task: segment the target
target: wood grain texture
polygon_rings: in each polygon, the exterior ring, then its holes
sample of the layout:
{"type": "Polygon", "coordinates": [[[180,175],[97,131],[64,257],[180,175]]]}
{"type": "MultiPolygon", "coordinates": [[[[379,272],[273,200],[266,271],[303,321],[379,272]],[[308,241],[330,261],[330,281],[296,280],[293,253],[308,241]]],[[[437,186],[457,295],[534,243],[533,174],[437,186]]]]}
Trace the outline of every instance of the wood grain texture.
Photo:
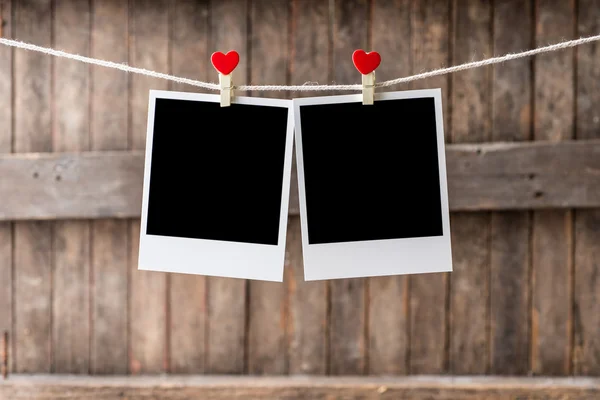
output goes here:
{"type": "MultiPolygon", "coordinates": [[[[128,253],[129,249],[128,236],[128,221],[121,219],[103,219],[92,222],[92,326],[90,372],[96,374],[124,374],[128,372],[128,253]]],[[[90,127],[92,149],[97,151],[124,150],[128,148],[128,75],[119,71],[93,66],[91,70],[92,92],[92,104],[90,127]]],[[[128,4],[119,0],[95,0],[92,4],[92,56],[116,62],[128,62],[128,4]]],[[[142,177],[137,175],[138,185],[142,183],[142,177]]],[[[97,169],[104,174],[106,169],[97,169]]]]}
{"type": "MultiPolygon", "coordinates": [[[[530,216],[528,212],[498,212],[492,214],[491,222],[490,297],[490,354],[491,374],[524,375],[529,371],[529,329],[530,313],[529,306],[530,278],[530,216]]],[[[492,141],[522,141],[530,139],[532,118],[531,95],[531,60],[524,59],[494,67],[492,81],[493,104],[492,127],[492,141]]],[[[533,17],[533,1],[502,0],[494,2],[493,37],[494,54],[503,54],[520,51],[532,47],[533,17]]]]}
{"type": "MultiPolygon", "coordinates": [[[[206,373],[229,373],[234,374],[243,373],[245,368],[246,316],[247,280],[238,279],[208,277],[208,295],[207,299],[209,316],[208,327],[208,358],[206,366],[206,373]]],[[[247,83],[248,76],[247,28],[248,0],[225,0],[216,2],[211,2],[210,9],[211,20],[209,53],[217,51],[227,52],[235,49],[240,55],[240,61],[236,69],[233,73],[233,83],[247,83]]],[[[216,82],[217,72],[213,71],[211,76],[216,82]]],[[[236,96],[244,93],[235,92],[236,96]]]]}
{"type": "MultiPolygon", "coordinates": [[[[342,279],[330,281],[330,299],[329,342],[330,356],[328,373],[334,375],[360,375],[367,373],[367,353],[368,349],[366,335],[368,306],[367,302],[368,284],[368,279],[342,279]]],[[[340,84],[348,84],[360,82],[361,76],[352,63],[352,54],[354,50],[359,49],[370,51],[368,40],[369,24],[370,2],[366,0],[351,0],[347,1],[335,0],[332,4],[334,5],[333,26],[333,80],[340,84]]]]}
{"type": "Polygon", "coordinates": [[[574,373],[578,375],[595,376],[600,375],[600,339],[598,333],[600,329],[600,311],[598,310],[600,302],[600,250],[599,246],[600,240],[600,213],[597,209],[593,211],[577,211],[575,226],[576,249],[575,256],[575,275],[573,319],[574,325],[574,346],[573,363],[574,373]]]}
{"type": "MultiPolygon", "coordinates": [[[[448,330],[447,321],[448,316],[447,301],[449,274],[442,273],[417,275],[407,277],[409,285],[410,299],[409,322],[410,334],[409,369],[410,374],[432,374],[445,372],[447,360],[446,346],[448,330]]],[[[449,49],[450,1],[428,0],[412,0],[412,14],[411,33],[412,73],[435,69],[448,65],[450,54],[449,49]]],[[[442,93],[445,135],[448,139],[450,132],[449,119],[449,76],[441,76],[411,83],[410,89],[440,88],[442,93]]]]}
{"type": "MultiPolygon", "coordinates": [[[[12,116],[13,112],[12,99],[13,82],[12,77],[13,49],[7,46],[1,46],[0,51],[0,118],[3,128],[0,132],[0,153],[9,153],[12,151],[13,133],[13,125],[12,116]]],[[[12,20],[12,0],[2,0],[0,3],[0,19],[1,23],[0,36],[4,38],[12,38],[13,21],[12,20]]]]}
{"type": "MultiPolygon", "coordinates": [[[[575,225],[574,296],[573,319],[574,329],[573,372],[578,375],[600,375],[600,338],[598,334],[600,330],[600,256],[599,248],[600,238],[600,209],[575,211],[575,225]]],[[[577,49],[576,124],[576,139],[587,139],[600,138],[600,111],[597,106],[600,101],[600,66],[597,62],[600,52],[600,45],[594,43],[587,46],[577,49]]],[[[596,2],[588,0],[580,0],[578,4],[578,32],[580,36],[590,35],[600,30],[600,11],[596,2]]]]}
{"type": "Polygon", "coordinates": [[[326,282],[304,281],[300,220],[299,217],[289,217],[286,250],[286,279],[288,294],[288,317],[287,322],[288,340],[289,374],[298,374],[325,375],[327,367],[327,288],[326,282]]]}
{"type": "Polygon", "coordinates": [[[133,153],[125,152],[101,152],[69,153],[32,153],[9,156],[0,156],[0,163],[4,179],[0,181],[0,189],[3,205],[0,220],[13,220],[83,218],[110,218],[139,217],[141,210],[141,201],[143,174],[143,151],[133,153]]]}
{"type": "MultiPolygon", "coordinates": [[[[286,286],[275,282],[249,281],[249,293],[248,358],[248,374],[281,374],[287,372],[287,343],[286,330],[287,326],[286,286]]],[[[290,1],[273,2],[268,0],[252,0],[250,14],[251,28],[250,47],[251,51],[250,82],[272,82],[276,84],[288,84],[290,1]]],[[[260,95],[266,97],[281,97],[281,94],[268,92],[260,95]]]]}
{"type": "MultiPolygon", "coordinates": [[[[285,278],[288,294],[287,336],[288,340],[288,373],[293,374],[303,374],[324,375],[327,370],[327,338],[328,282],[316,281],[304,281],[301,235],[299,218],[295,216],[288,219],[285,274],[285,278]]],[[[327,2],[315,2],[307,8],[302,0],[295,0],[291,2],[292,44],[292,53],[290,61],[290,78],[292,84],[301,84],[307,81],[315,80],[321,82],[326,82],[330,80],[331,66],[328,62],[332,51],[330,44],[330,29],[329,22],[330,12],[327,2]]],[[[297,177],[294,169],[291,178],[291,195],[290,206],[298,210],[297,177]]],[[[310,96],[315,94],[297,92],[294,97],[310,96]]]]}
{"type": "Polygon", "coordinates": [[[13,359],[12,358],[12,346],[9,344],[12,339],[12,312],[13,308],[12,285],[13,280],[12,233],[12,227],[10,223],[0,223],[0,282],[2,282],[0,289],[0,334],[8,333],[9,342],[6,348],[7,352],[6,356],[8,360],[8,373],[12,372],[13,359]]]}
{"type": "MultiPolygon", "coordinates": [[[[13,280],[13,235],[12,224],[8,222],[0,222],[0,282],[4,282],[0,287],[0,333],[9,332],[9,344],[12,340],[13,280]]],[[[4,46],[0,50],[0,123],[4,128],[0,133],[0,153],[10,153],[12,149],[13,130],[12,117],[13,112],[12,101],[12,91],[13,87],[12,74],[13,50],[4,46]]],[[[1,0],[0,5],[0,21],[1,25],[0,36],[6,38],[12,38],[12,2],[8,0],[1,0]]],[[[8,346],[8,373],[12,372],[13,358],[11,345],[8,346]]]]}
{"type": "MultiPolygon", "coordinates": [[[[448,145],[446,158],[451,211],[546,209],[577,207],[587,208],[600,206],[600,183],[597,178],[599,165],[600,140],[584,140],[555,143],[546,142],[516,143],[488,143],[468,145],[448,145]]],[[[143,171],[143,151],[121,152],[102,151],[80,153],[37,153],[0,155],[0,172],[4,178],[0,182],[0,192],[5,208],[0,209],[0,220],[84,218],[114,218],[139,217],[140,213],[143,171]],[[55,178],[55,168],[62,168],[59,192],[55,178]]],[[[290,215],[298,215],[297,210],[290,210],[290,215]]]]}
{"type": "Polygon", "coordinates": [[[127,220],[108,219],[93,222],[93,256],[92,260],[93,278],[93,305],[92,312],[93,320],[92,324],[93,328],[91,344],[91,374],[126,374],[128,370],[128,334],[127,330],[128,326],[128,259],[129,243],[127,225],[127,220]]]}
{"type": "MultiPolygon", "coordinates": [[[[49,372],[51,367],[51,329],[52,233],[52,224],[47,222],[18,222],[14,228],[14,302],[14,322],[15,330],[13,334],[15,366],[15,371],[24,373],[39,372],[49,372]]],[[[23,51],[14,51],[14,150],[18,152],[40,151],[45,152],[52,150],[51,117],[51,59],[41,54],[23,51]]],[[[51,5],[48,1],[22,2],[15,3],[14,18],[14,31],[16,39],[44,46],[51,46],[51,5]]]]}
{"type": "MultiPolygon", "coordinates": [[[[411,46],[412,60],[412,73],[419,73],[448,66],[451,59],[450,47],[451,41],[450,35],[451,17],[450,12],[453,0],[412,0],[411,46]]],[[[450,140],[450,116],[449,107],[451,95],[449,85],[452,75],[443,75],[413,82],[409,85],[411,89],[423,89],[440,88],[442,92],[442,100],[445,131],[445,138],[450,140]]],[[[400,86],[399,90],[404,89],[400,86]]]]}
{"type": "MultiPolygon", "coordinates": [[[[90,313],[90,223],[86,221],[59,221],[54,224],[52,306],[53,313],[52,320],[52,371],[59,373],[89,373],[90,313]]],[[[90,106],[90,66],[65,59],[53,59],[54,86],[53,151],[83,151],[90,150],[89,110],[90,106]]],[[[86,56],[90,56],[90,1],[63,1],[55,4],[53,29],[54,45],[66,51],[86,56]]],[[[57,169],[56,178],[59,186],[62,178],[60,169],[57,169]]]]}
{"type": "MultiPolygon", "coordinates": [[[[135,374],[140,373],[158,373],[168,369],[167,342],[167,275],[162,273],[138,270],[138,261],[140,222],[137,220],[130,223],[130,273],[131,278],[129,319],[130,327],[130,372],[135,374]]],[[[130,17],[130,63],[139,67],[161,71],[168,71],[169,37],[168,2],[164,0],[155,1],[145,0],[136,0],[131,2],[130,17]]],[[[132,149],[144,149],[145,145],[149,89],[167,89],[167,82],[156,79],[132,75],[131,80],[130,124],[130,143],[132,149]]]]}
{"type": "MultiPolygon", "coordinates": [[[[570,373],[571,342],[572,276],[572,243],[573,235],[572,212],[567,211],[534,212],[533,222],[532,273],[532,328],[531,359],[533,373],[551,375],[561,375],[570,373]]],[[[535,106],[534,119],[534,139],[539,140],[559,141],[573,138],[574,106],[574,87],[573,50],[566,50],[549,55],[541,55],[534,60],[534,102],[535,106]]],[[[574,30],[574,1],[546,0],[538,0],[536,8],[536,46],[559,40],[572,39],[574,30]]]]}
{"type": "Polygon", "coordinates": [[[158,398],[167,400],[192,399],[224,400],[237,399],[324,399],[389,400],[393,399],[486,400],[524,399],[539,400],[591,400],[600,397],[600,380],[592,378],[557,378],[551,379],[537,378],[459,377],[428,376],[424,377],[253,377],[209,376],[85,377],[47,376],[13,376],[10,380],[0,381],[0,397],[18,400],[86,398],[92,400],[113,400],[125,398],[132,400],[158,398]]]}
{"type": "MultiPolygon", "coordinates": [[[[454,269],[451,275],[449,365],[451,374],[481,374],[487,372],[489,361],[488,347],[490,248],[490,217],[489,213],[469,214],[453,214],[451,221],[451,230],[454,269]]],[[[490,71],[487,67],[453,74],[452,79],[452,114],[451,137],[453,142],[482,142],[491,138],[490,71]]],[[[491,55],[491,40],[489,27],[491,20],[491,8],[489,2],[471,2],[467,3],[454,1],[454,46],[453,63],[458,64],[470,61],[474,53],[480,58],[491,55]]]]}
{"type": "MultiPolygon", "coordinates": [[[[207,350],[206,345],[207,308],[206,303],[206,277],[181,274],[170,274],[169,300],[170,314],[170,363],[170,373],[202,373],[205,369],[206,354],[207,350]]],[[[187,0],[171,4],[170,20],[171,32],[171,73],[176,75],[189,77],[193,79],[210,80],[209,73],[210,63],[204,60],[209,60],[208,47],[208,2],[187,0]]],[[[184,91],[190,90],[190,86],[173,85],[172,90],[184,91]]]]}
{"type": "MultiPolygon", "coordinates": [[[[409,331],[408,294],[408,277],[404,276],[373,277],[368,280],[369,293],[368,306],[368,352],[369,356],[368,369],[368,374],[404,374],[408,372],[407,363],[409,340],[408,335],[409,331]]],[[[371,30],[372,49],[387,57],[388,62],[383,62],[377,70],[377,79],[381,81],[391,79],[399,75],[409,75],[411,71],[411,40],[398,40],[398,38],[411,38],[411,2],[407,0],[375,0],[372,6],[373,19],[374,23],[371,30]]]]}

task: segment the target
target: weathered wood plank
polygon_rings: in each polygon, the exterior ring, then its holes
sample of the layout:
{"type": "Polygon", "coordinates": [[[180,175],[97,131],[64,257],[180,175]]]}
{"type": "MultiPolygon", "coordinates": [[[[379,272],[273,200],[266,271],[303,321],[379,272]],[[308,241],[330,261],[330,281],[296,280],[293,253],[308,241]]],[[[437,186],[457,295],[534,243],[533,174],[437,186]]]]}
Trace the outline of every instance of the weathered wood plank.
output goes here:
{"type": "Polygon", "coordinates": [[[44,153],[30,154],[21,154],[8,157],[2,156],[0,162],[3,178],[0,184],[3,202],[0,212],[1,220],[16,220],[71,218],[139,217],[141,209],[141,198],[143,175],[143,152],[132,153],[118,152],[117,153],[49,154],[44,153]],[[56,170],[60,170],[60,181],[57,180],[56,170]]]}
{"type": "MultiPolygon", "coordinates": [[[[368,305],[368,352],[369,356],[368,369],[368,374],[404,374],[408,373],[407,362],[409,342],[408,337],[409,324],[408,301],[408,276],[389,276],[368,279],[369,294],[368,305]]],[[[384,80],[391,79],[399,75],[409,75],[411,71],[411,40],[398,40],[398,38],[411,38],[411,0],[375,0],[372,6],[372,17],[375,22],[371,29],[372,49],[387,57],[388,62],[383,62],[377,70],[377,80],[384,80]]]]}
{"type": "MultiPolygon", "coordinates": [[[[180,274],[171,274],[170,279],[169,297],[170,317],[170,353],[170,373],[201,373],[205,371],[206,351],[206,326],[207,318],[206,295],[206,277],[180,274]]],[[[208,53],[208,1],[186,0],[171,4],[171,61],[171,73],[180,76],[204,80],[210,80],[209,72],[212,68],[209,61],[210,57],[208,53]]],[[[182,91],[190,90],[190,86],[186,87],[175,85],[171,89],[182,91]]]]}
{"type": "Polygon", "coordinates": [[[600,397],[600,380],[592,378],[557,378],[551,379],[533,378],[465,377],[430,376],[410,377],[244,377],[218,376],[167,376],[121,377],[31,376],[17,376],[5,381],[0,381],[0,397],[21,400],[86,398],[92,400],[115,400],[125,398],[132,400],[155,398],[168,400],[197,398],[211,400],[250,399],[324,399],[389,400],[394,399],[487,400],[525,399],[540,400],[591,400],[600,397]]]}
{"type": "Polygon", "coordinates": [[[91,345],[91,374],[126,374],[128,369],[127,319],[128,315],[127,303],[128,297],[128,239],[127,220],[108,219],[93,222],[93,257],[92,261],[93,275],[93,310],[93,329],[91,345]]]}
{"type": "MultiPolygon", "coordinates": [[[[488,372],[488,350],[490,227],[490,216],[487,212],[478,214],[454,214],[451,221],[454,269],[451,275],[449,364],[450,372],[457,374],[479,374],[488,372]]],[[[491,126],[490,68],[480,68],[473,70],[453,74],[451,133],[452,142],[462,143],[487,141],[491,136],[491,126]]],[[[460,2],[454,1],[454,46],[453,63],[458,64],[470,61],[475,53],[483,57],[491,53],[491,37],[489,28],[491,21],[491,5],[487,2],[460,2]]]]}
{"type": "MultiPolygon", "coordinates": [[[[327,370],[327,330],[328,282],[319,281],[305,282],[304,278],[300,224],[299,218],[295,216],[288,219],[285,274],[284,276],[288,293],[288,315],[287,324],[288,346],[288,369],[290,374],[305,374],[324,375],[327,370]]],[[[290,78],[292,84],[302,84],[308,81],[326,82],[330,80],[331,66],[329,62],[331,53],[329,22],[330,12],[327,2],[315,2],[307,8],[301,0],[293,0],[292,5],[292,55],[290,61],[290,78]]],[[[291,178],[291,192],[290,206],[298,210],[297,177],[294,172],[291,178]]],[[[307,93],[300,92],[294,93],[295,97],[316,95],[307,93]]]]}
{"type": "MultiPolygon", "coordinates": [[[[573,216],[571,211],[534,212],[533,222],[532,273],[533,284],[532,295],[532,369],[534,373],[548,375],[562,375],[571,373],[570,363],[571,353],[572,263],[573,216]]],[[[535,86],[534,91],[534,139],[539,140],[559,141],[573,138],[574,106],[574,87],[573,50],[567,50],[547,55],[542,55],[534,59],[535,86]]],[[[571,39],[574,32],[574,15],[575,5],[573,1],[550,0],[538,0],[536,11],[536,32],[535,39],[538,46],[558,40],[571,39]]]]}
{"type": "Polygon", "coordinates": [[[569,250],[572,245],[572,219],[570,213],[555,211],[536,211],[534,215],[534,233],[532,245],[533,257],[533,273],[532,282],[533,286],[532,337],[532,368],[534,373],[548,375],[564,375],[569,373],[570,359],[570,331],[571,295],[570,291],[571,259],[569,250]]]}
{"type": "Polygon", "coordinates": [[[529,290],[530,284],[529,271],[530,237],[529,230],[531,221],[527,212],[510,212],[493,213],[491,221],[491,266],[490,289],[491,293],[490,306],[491,321],[490,326],[490,356],[491,370],[493,374],[514,375],[526,375],[529,370],[529,333],[530,315],[529,290]]]}
{"type": "MultiPolygon", "coordinates": [[[[432,374],[445,372],[447,358],[446,349],[448,328],[447,323],[447,300],[449,275],[445,273],[408,276],[410,303],[410,334],[409,373],[414,374],[432,374]]],[[[428,0],[413,0],[412,21],[411,28],[412,72],[416,73],[441,67],[449,64],[449,49],[450,1],[428,0]]],[[[445,127],[445,136],[449,138],[449,76],[440,76],[411,84],[410,89],[437,88],[442,89],[442,98],[445,127]]]]}
{"type": "MultiPolygon", "coordinates": [[[[600,310],[600,224],[600,209],[592,210],[576,210],[575,215],[575,258],[574,265],[575,271],[573,320],[574,328],[573,372],[579,375],[600,375],[600,310]]],[[[596,43],[577,49],[577,92],[576,139],[587,139],[600,138],[600,111],[598,107],[600,100],[600,66],[597,61],[600,53],[600,46],[596,43]]],[[[578,32],[580,36],[591,35],[600,30],[600,9],[595,1],[587,0],[580,0],[578,6],[578,32]]]]}
{"type": "MultiPolygon", "coordinates": [[[[90,223],[86,221],[59,221],[54,224],[52,305],[52,350],[52,371],[60,373],[89,373],[90,311],[90,223]]],[[[90,150],[89,114],[90,104],[90,69],[88,65],[61,58],[54,60],[54,89],[53,151],[83,151],[90,150]]],[[[90,1],[64,1],[54,4],[54,45],[66,51],[86,56],[90,54],[90,1]]],[[[61,179],[59,169],[55,179],[61,179]]]]}
{"type": "MultiPolygon", "coordinates": [[[[7,282],[0,286],[0,334],[8,332],[10,342],[12,340],[13,280],[13,259],[12,250],[13,242],[12,223],[0,222],[0,282],[7,282]]],[[[13,111],[12,102],[12,74],[13,50],[4,46],[0,50],[0,124],[5,127],[0,134],[0,153],[10,153],[12,149],[13,132],[12,115],[13,111]]],[[[12,2],[8,0],[1,0],[0,5],[0,36],[6,38],[12,38],[12,2]]],[[[8,346],[8,373],[12,372],[13,359],[12,352],[12,346],[8,346]]]]}
{"type": "MultiPolygon", "coordinates": [[[[286,326],[287,314],[285,285],[274,282],[253,281],[249,282],[249,291],[248,360],[248,372],[252,374],[281,374],[287,371],[287,350],[286,326]]],[[[289,18],[289,1],[274,2],[267,0],[252,0],[250,14],[251,28],[250,47],[251,51],[250,82],[272,82],[276,84],[286,84],[288,76],[289,44],[288,32],[289,18]]],[[[267,97],[278,97],[282,95],[268,92],[260,95],[267,97]]]]}
{"type": "Polygon", "coordinates": [[[327,286],[325,282],[304,282],[300,224],[299,216],[289,217],[286,250],[286,262],[285,267],[287,271],[286,279],[288,294],[288,318],[287,322],[288,340],[289,374],[300,374],[325,375],[327,368],[327,286]]]}
{"type": "MultiPolygon", "coordinates": [[[[14,322],[15,330],[13,334],[15,366],[15,371],[24,373],[39,372],[49,372],[51,365],[51,286],[52,224],[48,222],[21,222],[15,224],[14,239],[14,302],[14,322]]],[[[43,152],[52,151],[51,116],[51,59],[39,53],[14,51],[14,135],[14,150],[18,152],[38,151],[43,152]]],[[[14,31],[16,39],[44,46],[51,46],[51,1],[47,0],[34,2],[15,2],[14,19],[14,31]]],[[[35,179],[35,174],[30,173],[29,178],[35,179]]]]}
{"type": "MultiPolygon", "coordinates": [[[[600,207],[600,182],[597,178],[600,167],[600,140],[556,142],[490,143],[467,145],[450,145],[446,147],[447,168],[451,211],[545,209],[575,207],[585,208],[600,207]]],[[[143,151],[107,152],[10,154],[0,155],[0,197],[4,200],[0,212],[0,220],[83,218],[116,218],[139,217],[143,175],[143,151]],[[56,182],[54,172],[56,168],[62,168],[60,186],[56,182]]],[[[290,210],[290,215],[298,215],[298,210],[290,210]]]]}
{"type": "MultiPolygon", "coordinates": [[[[328,373],[335,375],[360,375],[366,373],[368,352],[366,333],[366,324],[368,283],[367,279],[343,279],[330,281],[330,292],[329,345],[330,356],[328,373]]],[[[369,36],[369,21],[370,5],[368,0],[336,0],[332,3],[333,7],[333,80],[340,84],[348,84],[360,82],[361,76],[352,63],[352,54],[354,50],[359,49],[370,51],[368,40],[369,36]]]]}
{"type": "MultiPolygon", "coordinates": [[[[8,334],[9,342],[6,348],[7,352],[6,357],[8,357],[8,373],[12,372],[13,359],[12,358],[12,346],[9,344],[12,339],[12,311],[13,307],[12,288],[13,277],[12,236],[12,227],[10,223],[0,223],[0,280],[3,284],[0,288],[0,335],[8,334]]],[[[0,349],[1,353],[4,349],[0,349]]]]}
{"type": "MultiPolygon", "coordinates": [[[[128,221],[121,219],[103,219],[92,222],[92,327],[90,371],[95,374],[126,374],[128,370],[128,345],[127,341],[128,305],[128,221]]],[[[127,126],[128,122],[128,75],[114,70],[92,66],[91,75],[93,89],[92,96],[92,108],[90,125],[92,149],[100,151],[113,150],[124,150],[128,148],[127,126]]],[[[92,27],[92,56],[116,62],[128,62],[128,4],[119,0],[95,0],[93,4],[92,27]]]]}
{"type": "MultiPolygon", "coordinates": [[[[528,212],[501,212],[492,214],[491,224],[490,293],[490,354],[491,374],[525,375],[529,368],[529,324],[530,318],[529,301],[530,281],[529,277],[530,233],[530,220],[528,212]]],[[[521,141],[530,139],[532,118],[531,95],[531,60],[515,60],[515,63],[507,63],[493,68],[492,89],[493,96],[492,141],[521,141]]],[[[532,12],[532,1],[504,0],[495,2],[493,12],[494,54],[502,54],[521,51],[530,47],[533,29],[532,12]]]]}
{"type": "MultiPolygon", "coordinates": [[[[412,73],[418,73],[443,67],[449,65],[451,57],[450,50],[451,0],[412,0],[411,46],[412,50],[412,73]]],[[[450,139],[450,114],[449,110],[450,96],[449,83],[452,75],[443,75],[413,82],[409,85],[411,89],[423,89],[440,88],[442,92],[442,101],[444,116],[445,135],[448,140],[450,139]]]]}
{"type": "MultiPolygon", "coordinates": [[[[3,128],[0,132],[0,153],[9,153],[12,151],[13,133],[13,129],[12,115],[13,111],[12,102],[12,92],[13,86],[12,75],[13,71],[12,67],[14,50],[7,46],[0,47],[0,101],[2,106],[0,108],[0,118],[3,128]]],[[[0,19],[1,23],[0,30],[0,36],[4,38],[12,38],[13,21],[12,20],[12,0],[2,0],[0,3],[0,19]]]]}
{"type": "MultiPolygon", "coordinates": [[[[208,310],[209,314],[208,329],[208,358],[206,366],[206,373],[228,373],[235,374],[244,372],[246,355],[245,351],[246,333],[246,305],[248,286],[247,280],[223,278],[208,277],[208,310]]],[[[210,10],[211,20],[209,52],[235,50],[240,53],[240,62],[233,74],[234,85],[248,82],[247,24],[248,8],[248,0],[223,0],[216,2],[212,0],[210,10]]],[[[217,81],[217,72],[212,70],[211,81],[217,81]]],[[[234,92],[239,96],[244,93],[234,92]]]]}
{"type": "Polygon", "coordinates": [[[578,211],[576,218],[575,235],[576,241],[575,264],[576,268],[574,293],[575,297],[574,311],[574,341],[573,368],[576,375],[596,376],[600,375],[600,340],[599,336],[600,326],[600,245],[600,213],[597,209],[593,211],[578,211]]]}
{"type": "MultiPolygon", "coordinates": [[[[131,282],[129,324],[130,322],[130,373],[156,373],[168,370],[167,316],[167,276],[163,273],[138,270],[138,261],[140,222],[137,220],[130,223],[131,282]]],[[[130,17],[130,61],[132,65],[159,71],[168,71],[168,43],[169,35],[168,4],[166,0],[136,0],[131,2],[130,17]]],[[[167,89],[167,82],[135,75],[131,78],[130,127],[130,143],[132,149],[144,149],[145,145],[149,89],[167,89]]]]}

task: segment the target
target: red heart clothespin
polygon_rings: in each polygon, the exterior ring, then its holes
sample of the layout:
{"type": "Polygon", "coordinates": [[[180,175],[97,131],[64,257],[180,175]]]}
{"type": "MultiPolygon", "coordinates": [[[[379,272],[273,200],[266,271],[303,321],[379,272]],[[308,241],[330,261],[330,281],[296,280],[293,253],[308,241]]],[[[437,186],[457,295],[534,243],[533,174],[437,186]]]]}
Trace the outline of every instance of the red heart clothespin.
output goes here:
{"type": "Polygon", "coordinates": [[[224,75],[229,75],[237,66],[239,62],[239,54],[235,51],[232,50],[225,54],[221,52],[214,52],[211,57],[211,61],[215,69],[220,73],[224,75]]]}
{"type": "Polygon", "coordinates": [[[221,106],[225,107],[230,105],[233,94],[232,73],[239,63],[239,54],[235,51],[232,50],[225,54],[221,52],[214,52],[211,57],[211,61],[214,67],[219,73],[219,78],[221,93],[221,106]]]}
{"type": "Polygon", "coordinates": [[[375,51],[368,53],[361,49],[353,51],[352,59],[356,68],[362,75],[363,97],[363,104],[368,105],[372,105],[374,101],[375,69],[381,64],[381,56],[375,51]]]}

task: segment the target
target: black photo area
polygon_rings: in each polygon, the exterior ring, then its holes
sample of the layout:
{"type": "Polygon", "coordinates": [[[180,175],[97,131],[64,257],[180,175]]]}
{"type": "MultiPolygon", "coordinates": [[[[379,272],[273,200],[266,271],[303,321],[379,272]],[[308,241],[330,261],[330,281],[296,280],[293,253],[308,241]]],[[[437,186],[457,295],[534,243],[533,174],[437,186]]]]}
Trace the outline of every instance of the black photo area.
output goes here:
{"type": "Polygon", "coordinates": [[[219,103],[168,99],[156,99],[146,234],[154,235],[273,245],[278,245],[288,112],[287,108],[266,106],[233,104],[228,107],[221,107],[219,103]]]}
{"type": "Polygon", "coordinates": [[[443,235],[441,207],[440,183],[434,98],[418,98],[378,101],[373,105],[350,103],[300,106],[301,128],[309,244],[315,244],[438,236],[443,235]]]}

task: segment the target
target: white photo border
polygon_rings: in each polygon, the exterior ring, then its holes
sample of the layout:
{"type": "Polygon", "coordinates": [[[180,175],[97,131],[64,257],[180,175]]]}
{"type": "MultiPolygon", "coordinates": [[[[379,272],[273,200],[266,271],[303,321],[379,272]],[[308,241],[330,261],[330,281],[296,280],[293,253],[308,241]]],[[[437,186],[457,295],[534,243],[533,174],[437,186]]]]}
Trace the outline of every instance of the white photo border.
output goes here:
{"type": "Polygon", "coordinates": [[[138,263],[138,270],[167,272],[282,282],[283,278],[291,175],[294,130],[293,125],[293,100],[252,97],[234,97],[231,104],[240,104],[288,108],[288,110],[279,229],[278,245],[271,245],[164,236],[146,234],[150,179],[151,171],[155,107],[156,99],[172,99],[220,103],[220,95],[157,90],[150,90],[149,99],[142,206],[138,263]]]}
{"type": "Polygon", "coordinates": [[[452,263],[448,195],[443,122],[441,89],[428,89],[391,92],[375,94],[375,104],[364,107],[377,107],[377,101],[422,98],[433,98],[435,106],[436,128],[440,186],[443,235],[441,236],[318,244],[309,244],[304,177],[304,167],[300,107],[306,105],[353,103],[362,102],[362,94],[302,98],[294,99],[295,139],[302,243],[304,264],[304,276],[306,281],[395,275],[416,274],[452,271],[452,263]]]}

